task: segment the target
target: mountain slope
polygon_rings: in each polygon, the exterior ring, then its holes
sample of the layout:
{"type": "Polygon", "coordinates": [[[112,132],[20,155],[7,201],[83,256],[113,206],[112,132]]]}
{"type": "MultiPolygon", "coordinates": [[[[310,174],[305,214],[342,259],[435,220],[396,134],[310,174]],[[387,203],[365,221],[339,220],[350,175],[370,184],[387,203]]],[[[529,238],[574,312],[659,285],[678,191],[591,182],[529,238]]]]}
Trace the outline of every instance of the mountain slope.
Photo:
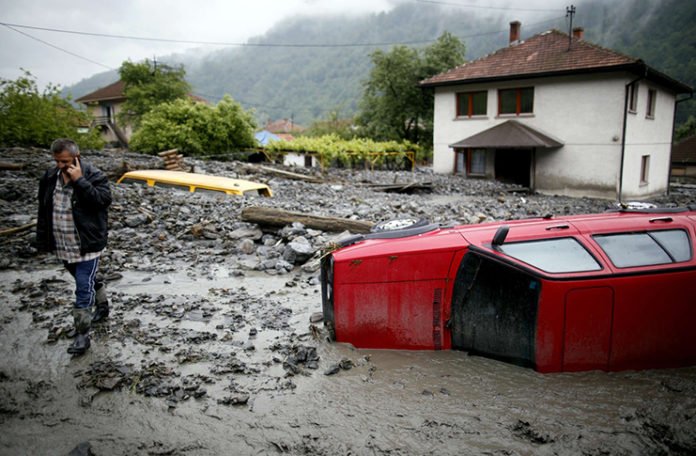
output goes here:
{"type": "MultiPolygon", "coordinates": [[[[342,118],[355,114],[362,93],[362,85],[369,75],[371,51],[389,46],[366,45],[378,43],[401,43],[413,47],[428,45],[446,30],[465,41],[469,61],[507,45],[509,21],[516,19],[514,10],[485,16],[466,9],[411,2],[400,5],[388,12],[355,17],[292,18],[277,24],[266,35],[249,40],[250,46],[223,49],[195,58],[189,54],[166,57],[166,63],[183,63],[195,93],[215,103],[227,92],[244,106],[255,110],[259,122],[285,118],[304,125],[335,112],[342,118]],[[366,44],[362,46],[344,46],[349,43],[366,44]],[[286,46],[271,46],[280,43],[286,46]],[[303,45],[324,45],[313,47],[303,45]]],[[[584,26],[587,40],[644,60],[650,65],[687,84],[696,85],[696,3],[679,0],[624,0],[620,1],[588,0],[578,4],[574,25],[584,26]]],[[[568,24],[560,9],[558,13],[535,14],[521,25],[523,38],[554,27],[567,32],[568,24]]],[[[69,88],[76,97],[114,81],[119,76],[111,71],[89,78],[69,88]]],[[[690,114],[696,114],[696,102],[680,103],[678,119],[683,120],[690,114]]]]}

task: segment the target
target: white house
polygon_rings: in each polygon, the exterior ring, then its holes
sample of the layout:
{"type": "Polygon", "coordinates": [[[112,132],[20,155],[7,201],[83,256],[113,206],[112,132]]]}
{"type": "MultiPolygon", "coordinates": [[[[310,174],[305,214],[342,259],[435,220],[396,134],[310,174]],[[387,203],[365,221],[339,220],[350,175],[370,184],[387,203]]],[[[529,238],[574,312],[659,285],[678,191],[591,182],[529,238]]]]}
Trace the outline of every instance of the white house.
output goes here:
{"type": "Polygon", "coordinates": [[[421,82],[421,87],[434,88],[434,171],[441,173],[458,173],[467,178],[491,178],[516,183],[543,193],[598,197],[622,200],[643,199],[665,192],[668,188],[674,116],[678,94],[691,93],[691,88],[650,67],[641,61],[584,41],[582,28],[573,29],[573,37],[554,30],[520,41],[520,22],[511,22],[509,46],[421,82]]]}

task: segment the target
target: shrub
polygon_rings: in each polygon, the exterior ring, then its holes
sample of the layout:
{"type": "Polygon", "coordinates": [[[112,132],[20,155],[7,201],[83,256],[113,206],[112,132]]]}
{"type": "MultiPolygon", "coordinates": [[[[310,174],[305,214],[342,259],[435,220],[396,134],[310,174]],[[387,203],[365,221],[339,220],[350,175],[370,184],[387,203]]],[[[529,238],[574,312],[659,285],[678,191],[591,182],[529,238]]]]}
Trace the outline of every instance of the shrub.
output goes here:
{"type": "Polygon", "coordinates": [[[57,86],[49,85],[41,94],[38,89],[35,80],[31,74],[25,71],[24,75],[15,80],[0,79],[0,144],[7,146],[34,146],[48,148],[54,139],[61,137],[68,137],[74,140],[83,148],[100,149],[104,144],[97,130],[91,129],[86,133],[78,133],[78,129],[88,127],[91,122],[90,117],[85,113],[74,108],[69,101],[61,97],[57,86]]]}
{"type": "Polygon", "coordinates": [[[215,107],[187,99],[181,99],[162,104],[143,116],[141,126],[131,139],[130,148],[141,152],[153,154],[165,150],[177,148],[181,153],[193,155],[219,154],[256,146],[254,135],[255,125],[252,114],[246,111],[236,102],[226,95],[215,107]]]}

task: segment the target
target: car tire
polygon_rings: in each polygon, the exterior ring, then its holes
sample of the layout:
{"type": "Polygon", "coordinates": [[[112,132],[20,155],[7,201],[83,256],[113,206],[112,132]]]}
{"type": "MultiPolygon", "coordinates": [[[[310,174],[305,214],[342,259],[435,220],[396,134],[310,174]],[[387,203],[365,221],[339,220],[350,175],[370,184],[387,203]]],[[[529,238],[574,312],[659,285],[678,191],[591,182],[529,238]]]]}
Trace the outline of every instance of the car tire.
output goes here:
{"type": "Polygon", "coordinates": [[[381,222],[374,225],[370,230],[373,233],[379,233],[389,231],[394,231],[419,227],[428,225],[429,223],[426,219],[407,218],[403,218],[401,219],[394,219],[381,222]]]}
{"type": "Polygon", "coordinates": [[[424,219],[404,218],[406,219],[398,219],[381,222],[373,226],[370,233],[364,237],[368,239],[392,239],[413,236],[421,234],[435,230],[439,228],[439,224],[431,223],[424,219]]]}

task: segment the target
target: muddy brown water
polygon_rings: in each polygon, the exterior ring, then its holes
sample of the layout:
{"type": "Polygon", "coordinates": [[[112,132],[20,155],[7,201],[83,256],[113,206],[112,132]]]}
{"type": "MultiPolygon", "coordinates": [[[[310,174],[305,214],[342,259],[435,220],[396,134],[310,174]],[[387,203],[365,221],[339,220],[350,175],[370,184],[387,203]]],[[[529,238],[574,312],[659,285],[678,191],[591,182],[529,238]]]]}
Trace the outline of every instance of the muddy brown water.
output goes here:
{"type": "Polygon", "coordinates": [[[168,273],[124,270],[123,277],[108,284],[115,303],[111,319],[93,332],[93,348],[82,358],[71,358],[65,350],[70,341],[64,337],[51,344],[46,336],[58,326],[67,326],[71,281],[57,264],[27,271],[0,271],[0,428],[0,454],[67,454],[81,442],[88,442],[96,455],[339,454],[365,455],[456,454],[692,454],[696,448],[696,368],[540,375],[536,371],[460,352],[359,350],[312,336],[308,317],[321,309],[319,285],[290,275],[276,276],[251,272],[235,278],[222,263],[200,272],[187,268],[168,273]],[[138,379],[110,390],[97,388],[85,381],[91,366],[108,360],[137,369],[159,362],[176,373],[165,380],[174,383],[204,378],[205,395],[199,398],[150,396],[138,392],[138,379]],[[293,376],[282,366],[290,346],[315,347],[320,360],[317,370],[304,366],[293,376]],[[228,372],[217,369],[228,358],[244,363],[247,372],[228,372]],[[325,376],[330,367],[348,358],[354,366],[325,376]],[[224,400],[242,394],[247,395],[247,402],[236,405],[224,400]],[[42,283],[51,289],[42,294],[34,290],[42,283]],[[123,327],[138,327],[138,332],[123,332],[123,327]],[[272,320],[286,322],[275,327],[272,320]]]}

